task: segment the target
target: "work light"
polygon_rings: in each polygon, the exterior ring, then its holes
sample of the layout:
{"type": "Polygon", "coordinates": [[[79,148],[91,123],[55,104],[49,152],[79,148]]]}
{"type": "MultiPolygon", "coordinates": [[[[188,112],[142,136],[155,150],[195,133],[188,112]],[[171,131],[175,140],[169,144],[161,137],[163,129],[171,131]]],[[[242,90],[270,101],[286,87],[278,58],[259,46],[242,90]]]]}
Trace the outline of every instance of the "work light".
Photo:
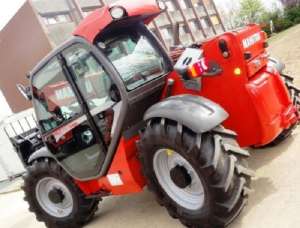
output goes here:
{"type": "Polygon", "coordinates": [[[113,19],[120,19],[126,16],[126,10],[123,8],[119,6],[115,6],[111,8],[110,11],[111,15],[113,19]]]}

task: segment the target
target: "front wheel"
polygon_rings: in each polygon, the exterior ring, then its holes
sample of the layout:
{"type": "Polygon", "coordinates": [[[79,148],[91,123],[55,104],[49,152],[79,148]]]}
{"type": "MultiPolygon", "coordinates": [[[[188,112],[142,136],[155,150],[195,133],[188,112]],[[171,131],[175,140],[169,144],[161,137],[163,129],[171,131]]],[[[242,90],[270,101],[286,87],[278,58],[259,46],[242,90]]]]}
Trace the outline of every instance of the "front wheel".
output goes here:
{"type": "Polygon", "coordinates": [[[154,192],[158,201],[162,206],[166,207],[169,213],[173,218],[177,218],[185,225],[189,227],[222,227],[227,225],[233,221],[239,214],[245,205],[247,201],[250,190],[250,183],[253,172],[249,170],[244,158],[249,156],[248,152],[240,148],[236,142],[234,133],[223,128],[219,127],[209,132],[201,134],[196,134],[189,129],[175,122],[164,119],[153,119],[148,122],[147,128],[142,133],[139,146],[144,175],[147,177],[149,191],[154,192]]]}
{"type": "Polygon", "coordinates": [[[86,199],[84,195],[69,176],[56,162],[45,159],[45,160],[36,162],[28,168],[27,172],[24,177],[24,184],[23,188],[25,195],[25,199],[29,204],[29,210],[35,214],[38,221],[41,221],[45,223],[47,227],[56,228],[66,227],[67,228],[75,228],[82,227],[82,225],[90,220],[98,209],[99,200],[93,199],[86,199]]]}

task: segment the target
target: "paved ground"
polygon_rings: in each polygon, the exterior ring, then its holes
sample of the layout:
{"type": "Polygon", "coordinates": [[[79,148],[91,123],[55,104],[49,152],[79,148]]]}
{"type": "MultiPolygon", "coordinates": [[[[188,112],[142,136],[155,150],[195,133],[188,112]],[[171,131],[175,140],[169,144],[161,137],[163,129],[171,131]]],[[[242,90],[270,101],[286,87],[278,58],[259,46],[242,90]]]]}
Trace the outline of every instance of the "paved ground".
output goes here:
{"type": "MultiPolygon", "coordinates": [[[[295,228],[299,227],[300,221],[299,210],[300,212],[300,198],[299,194],[300,190],[300,157],[298,153],[300,146],[300,129],[298,129],[291,138],[281,145],[271,149],[257,150],[252,150],[252,156],[250,160],[250,165],[252,169],[256,170],[257,176],[253,183],[255,193],[251,196],[249,204],[240,217],[231,226],[231,228],[295,228]]],[[[93,228],[99,227],[122,228],[127,227],[138,228],[169,227],[171,228],[182,227],[177,221],[170,218],[164,209],[158,206],[149,192],[126,197],[108,198],[102,203],[94,221],[86,227],[93,228]]],[[[36,222],[33,215],[27,212],[27,206],[21,199],[23,196],[21,192],[17,192],[0,196],[0,227],[7,228],[17,228],[21,227],[34,228],[43,228],[43,224],[36,222]]],[[[298,77],[297,83],[300,87],[300,44],[299,40],[300,34],[300,26],[296,26],[288,31],[273,38],[272,39],[270,50],[274,56],[280,57],[287,65],[287,71],[298,77]]]]}

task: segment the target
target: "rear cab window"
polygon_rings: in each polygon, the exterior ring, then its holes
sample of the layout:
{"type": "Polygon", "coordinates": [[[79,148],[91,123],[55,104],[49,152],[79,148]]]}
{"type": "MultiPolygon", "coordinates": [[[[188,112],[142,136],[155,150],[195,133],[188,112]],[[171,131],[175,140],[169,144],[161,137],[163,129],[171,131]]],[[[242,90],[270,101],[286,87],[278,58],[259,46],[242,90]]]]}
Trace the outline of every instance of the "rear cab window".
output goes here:
{"type": "Polygon", "coordinates": [[[130,32],[123,33],[116,38],[110,39],[109,38],[104,41],[106,47],[105,50],[105,54],[112,63],[116,69],[119,73],[128,91],[133,90],[145,84],[150,81],[155,79],[167,73],[166,66],[164,59],[160,54],[155,48],[146,36],[137,32],[132,32],[128,31],[130,32]]]}

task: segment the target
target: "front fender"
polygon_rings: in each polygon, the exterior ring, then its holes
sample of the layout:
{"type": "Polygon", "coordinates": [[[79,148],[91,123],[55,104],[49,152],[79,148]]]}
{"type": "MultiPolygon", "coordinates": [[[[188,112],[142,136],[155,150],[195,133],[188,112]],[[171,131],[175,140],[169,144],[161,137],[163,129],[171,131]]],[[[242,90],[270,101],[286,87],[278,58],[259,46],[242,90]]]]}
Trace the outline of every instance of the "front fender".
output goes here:
{"type": "Polygon", "coordinates": [[[57,159],[53,156],[53,154],[46,148],[48,147],[42,147],[42,148],[34,152],[28,159],[27,164],[31,164],[34,161],[40,158],[51,158],[55,160],[57,159]]]}
{"type": "Polygon", "coordinates": [[[191,95],[182,95],[170,97],[154,105],[147,110],[144,116],[144,120],[146,121],[153,118],[164,118],[172,120],[178,122],[184,126],[188,127],[196,133],[203,133],[208,131],[220,125],[223,121],[227,119],[229,115],[222,107],[215,103],[203,97],[191,95]]]}

